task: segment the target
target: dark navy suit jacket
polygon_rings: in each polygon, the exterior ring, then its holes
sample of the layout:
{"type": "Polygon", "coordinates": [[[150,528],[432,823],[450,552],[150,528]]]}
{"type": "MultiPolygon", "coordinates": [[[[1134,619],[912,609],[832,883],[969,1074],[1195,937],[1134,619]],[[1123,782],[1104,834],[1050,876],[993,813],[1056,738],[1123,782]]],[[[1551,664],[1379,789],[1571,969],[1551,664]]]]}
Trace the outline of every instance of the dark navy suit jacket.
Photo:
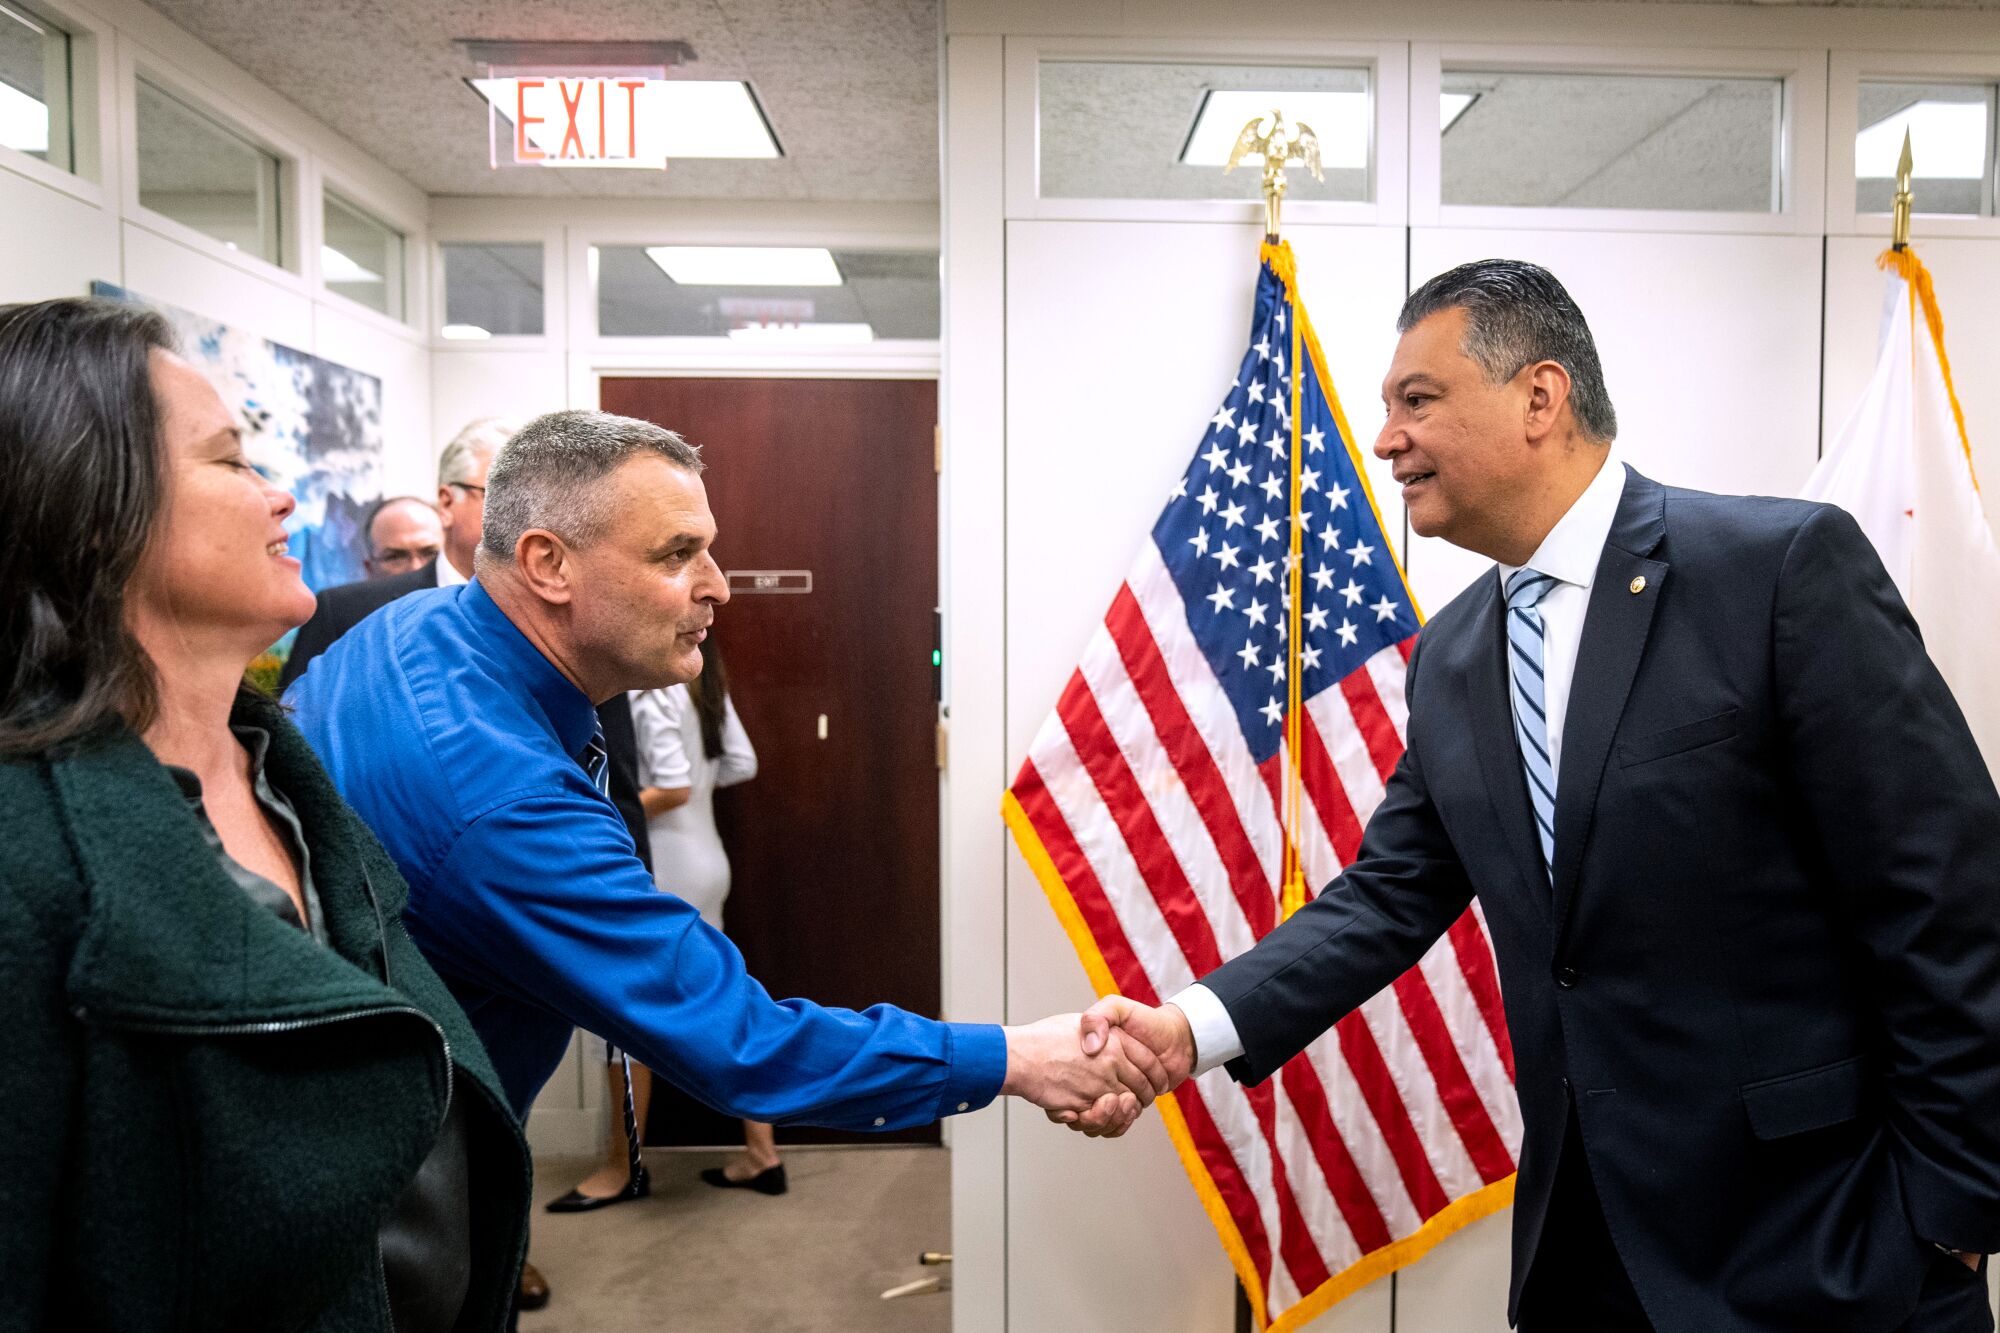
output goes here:
{"type": "Polygon", "coordinates": [[[1525,1128],[1515,1215],[1511,1319],[1536,1249],[1572,1101],[1608,1226],[1654,1326],[1664,1333],[1750,1328],[1889,1330],[1910,1317],[1935,1247],[2000,1251],[2000,797],[1961,715],[1871,545],[1844,511],[1799,501],[1722,497],[1664,487],[1631,472],[1593,586],[1568,707],[1557,798],[1553,890],[1541,859],[1510,715],[1499,580],[1485,575],[1425,626],[1410,662],[1408,746],[1351,866],[1256,948],[1202,980],[1229,1010],[1247,1052],[1228,1070],[1255,1083],[1412,964],[1477,895],[1495,943],[1525,1128]]]}

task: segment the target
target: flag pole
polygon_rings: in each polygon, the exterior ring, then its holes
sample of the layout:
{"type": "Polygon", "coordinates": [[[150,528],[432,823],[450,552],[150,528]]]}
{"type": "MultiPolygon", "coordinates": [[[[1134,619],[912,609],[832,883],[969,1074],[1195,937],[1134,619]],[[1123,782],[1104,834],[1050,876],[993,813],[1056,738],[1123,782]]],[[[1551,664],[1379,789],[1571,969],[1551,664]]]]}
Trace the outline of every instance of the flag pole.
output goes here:
{"type": "MultiPolygon", "coordinates": [[[[1284,840],[1280,887],[1280,917],[1287,918],[1304,905],[1307,892],[1300,848],[1303,813],[1302,744],[1303,705],[1301,651],[1303,588],[1302,388],[1300,369],[1304,349],[1296,296],[1296,265],[1287,264],[1286,287],[1292,292],[1294,309],[1289,325],[1290,378],[1289,387],[1290,538],[1287,577],[1287,619],[1286,648],[1287,706],[1285,716],[1286,777],[1282,816],[1284,840]]],[[[1288,132],[1282,111],[1276,108],[1266,117],[1255,117],[1242,128],[1225,167],[1225,175],[1252,153],[1262,156],[1267,247],[1281,247],[1280,220],[1282,201],[1287,189],[1286,166],[1304,165],[1318,181],[1323,179],[1317,135],[1302,121],[1288,132]]]]}

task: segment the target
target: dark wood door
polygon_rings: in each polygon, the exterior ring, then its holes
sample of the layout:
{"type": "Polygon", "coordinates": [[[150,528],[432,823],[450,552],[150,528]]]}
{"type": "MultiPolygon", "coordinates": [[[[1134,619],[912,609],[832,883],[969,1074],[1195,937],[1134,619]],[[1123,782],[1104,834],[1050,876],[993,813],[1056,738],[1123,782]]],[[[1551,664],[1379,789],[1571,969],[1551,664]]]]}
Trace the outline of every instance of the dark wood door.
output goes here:
{"type": "MultiPolygon", "coordinates": [[[[734,875],[724,925],[771,994],[858,1009],[884,1001],[935,1018],[940,1008],[939,844],[933,658],[937,588],[936,384],[927,380],[606,378],[600,391],[603,410],[657,422],[703,448],[707,494],[719,528],[715,557],[732,579],[732,599],[719,611],[713,636],[728,670],[732,696],[760,760],[757,779],[717,794],[718,822],[734,875]]],[[[741,1140],[737,1124],[662,1086],[649,1117],[649,1144],[727,1144],[741,1140]]],[[[935,1126],[893,1135],[861,1135],[806,1128],[779,1131],[780,1142],[938,1141],[935,1126]]]]}

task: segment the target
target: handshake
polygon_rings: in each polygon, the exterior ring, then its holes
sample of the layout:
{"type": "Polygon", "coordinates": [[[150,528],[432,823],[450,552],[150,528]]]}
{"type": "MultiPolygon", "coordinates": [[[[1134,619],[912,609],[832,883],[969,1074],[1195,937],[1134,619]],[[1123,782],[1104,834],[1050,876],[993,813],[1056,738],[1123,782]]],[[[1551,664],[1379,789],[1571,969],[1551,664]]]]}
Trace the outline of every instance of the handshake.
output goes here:
{"type": "Polygon", "coordinates": [[[1170,1004],[1154,1008],[1112,994],[1081,1014],[1057,1015],[1032,1024],[1005,1028],[1007,1069],[1001,1092],[1029,1100],[1044,1110],[1050,1120],[1092,1137],[1119,1137],[1156,1098],[1187,1080],[1197,1057],[1192,1032],[1181,1010],[1170,1004]]]}

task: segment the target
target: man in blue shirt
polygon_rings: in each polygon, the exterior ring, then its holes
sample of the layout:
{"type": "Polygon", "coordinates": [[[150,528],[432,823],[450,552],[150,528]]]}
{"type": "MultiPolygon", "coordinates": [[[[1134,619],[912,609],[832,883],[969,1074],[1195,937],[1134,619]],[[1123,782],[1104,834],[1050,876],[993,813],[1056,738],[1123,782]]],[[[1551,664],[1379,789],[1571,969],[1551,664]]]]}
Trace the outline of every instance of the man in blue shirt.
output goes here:
{"type": "Polygon", "coordinates": [[[1083,1051],[1074,1014],[1020,1027],[941,1023],[881,1004],[861,1013],[771,997],[745,970],[736,947],[677,896],[658,893],[615,809],[586,770],[597,735],[593,705],[620,692],[686,682],[700,671],[699,645],[728,590],[709,550],[715,535],[695,449],[653,424],[593,412],[559,412],[532,421],[503,450],[489,475],[475,582],[409,595],[371,615],[320,656],[286,696],[337,786],[381,839],[410,884],[407,928],[470,1014],[517,1112],[524,1115],[565,1051],[574,1024],[608,1038],[707,1104],[736,1117],[867,1130],[906,1128],[1016,1094],[1093,1132],[1122,1133],[1167,1079],[1144,1045],[1115,1032],[1083,1051]]]}

